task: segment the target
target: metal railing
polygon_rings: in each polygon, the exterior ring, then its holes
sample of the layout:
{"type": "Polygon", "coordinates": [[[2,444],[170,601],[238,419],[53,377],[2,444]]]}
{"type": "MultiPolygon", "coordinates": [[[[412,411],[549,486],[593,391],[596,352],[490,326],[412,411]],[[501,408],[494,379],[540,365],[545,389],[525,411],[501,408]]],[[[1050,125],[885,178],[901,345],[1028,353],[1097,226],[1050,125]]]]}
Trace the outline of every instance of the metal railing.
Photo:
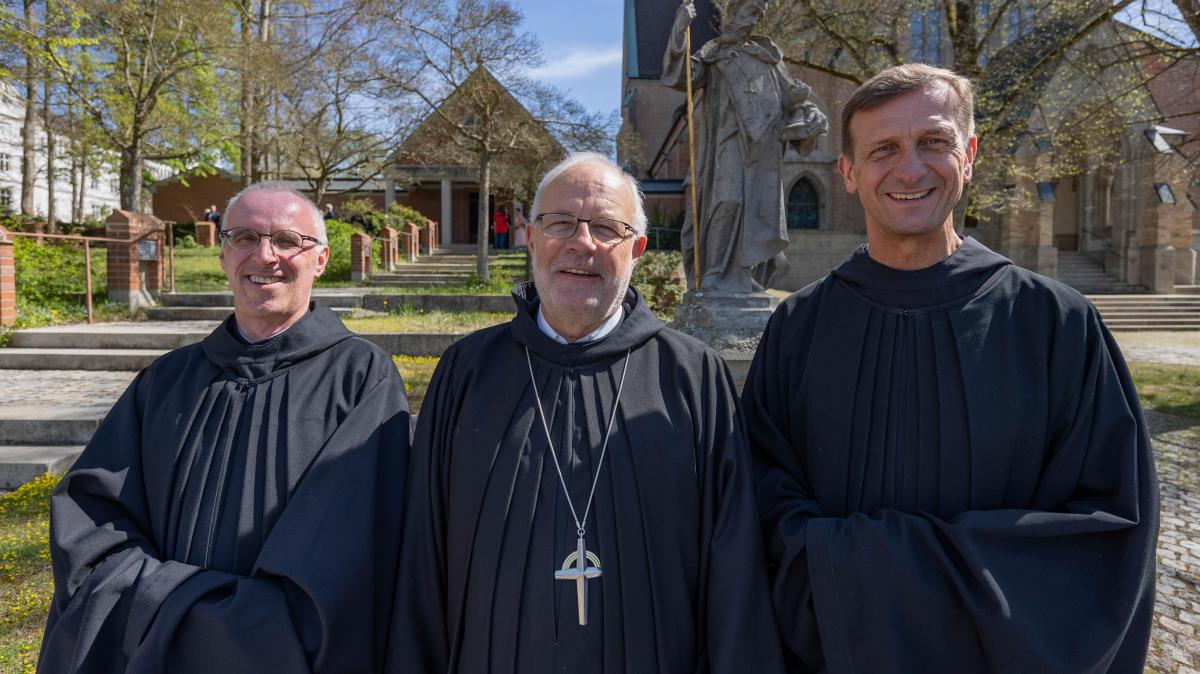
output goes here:
{"type": "Polygon", "coordinates": [[[140,241],[153,237],[158,238],[160,247],[163,243],[164,231],[169,242],[168,246],[170,250],[170,289],[174,293],[174,252],[172,231],[174,223],[165,223],[166,227],[148,231],[136,237],[126,239],[45,233],[12,231],[6,231],[9,236],[37,239],[51,239],[82,242],[84,246],[85,260],[85,288],[84,297],[88,324],[94,323],[93,293],[91,247],[92,243],[116,244],[132,246],[140,241]]]}

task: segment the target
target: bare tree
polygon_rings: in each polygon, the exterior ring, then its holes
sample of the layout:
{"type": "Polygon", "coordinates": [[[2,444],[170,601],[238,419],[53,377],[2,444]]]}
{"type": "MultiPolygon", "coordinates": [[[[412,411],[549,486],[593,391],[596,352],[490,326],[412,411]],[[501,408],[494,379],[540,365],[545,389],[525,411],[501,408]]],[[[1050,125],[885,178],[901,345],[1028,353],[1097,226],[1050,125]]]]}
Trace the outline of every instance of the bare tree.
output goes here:
{"type": "Polygon", "coordinates": [[[25,96],[24,105],[24,118],[21,129],[22,156],[21,165],[21,186],[20,209],[23,215],[31,217],[34,213],[34,191],[36,180],[36,138],[38,63],[35,37],[38,31],[34,14],[34,0],[23,0],[23,9],[24,29],[27,34],[23,41],[24,63],[23,76],[25,96]]]}

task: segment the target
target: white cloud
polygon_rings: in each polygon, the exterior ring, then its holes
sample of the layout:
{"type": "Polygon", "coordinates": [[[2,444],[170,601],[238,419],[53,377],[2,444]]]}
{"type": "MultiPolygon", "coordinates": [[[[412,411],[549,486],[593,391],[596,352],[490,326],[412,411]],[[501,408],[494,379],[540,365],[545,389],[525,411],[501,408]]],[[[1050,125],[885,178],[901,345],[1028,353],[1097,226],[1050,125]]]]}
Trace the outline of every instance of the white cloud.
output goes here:
{"type": "Polygon", "coordinates": [[[576,47],[565,53],[556,53],[547,48],[546,64],[528,71],[529,75],[539,79],[548,80],[585,77],[597,71],[607,68],[619,67],[622,61],[622,48],[620,44],[608,47],[576,47]]]}

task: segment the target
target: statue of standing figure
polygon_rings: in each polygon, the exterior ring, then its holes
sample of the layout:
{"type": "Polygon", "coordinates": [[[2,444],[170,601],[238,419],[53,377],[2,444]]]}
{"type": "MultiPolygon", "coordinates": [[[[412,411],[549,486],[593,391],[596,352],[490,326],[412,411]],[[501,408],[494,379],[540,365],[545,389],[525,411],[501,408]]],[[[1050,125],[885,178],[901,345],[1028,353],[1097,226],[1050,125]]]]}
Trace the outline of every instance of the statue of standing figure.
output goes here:
{"type": "MultiPolygon", "coordinates": [[[[750,34],[766,10],[764,0],[733,0],[722,23],[720,36],[706,43],[692,59],[692,89],[703,91],[697,134],[697,213],[687,212],[682,231],[683,259],[690,289],[696,289],[693,266],[693,225],[698,220],[702,291],[760,292],[775,275],[787,270],[784,254],[788,241],[781,175],[785,147],[789,142],[802,156],[811,152],[818,137],[828,131],[828,119],[808,98],[811,87],[790,77],[779,49],[769,38],[750,34]]],[[[674,88],[686,90],[685,35],[697,13],[691,0],[679,7],[664,59],[663,83],[674,88]]]]}

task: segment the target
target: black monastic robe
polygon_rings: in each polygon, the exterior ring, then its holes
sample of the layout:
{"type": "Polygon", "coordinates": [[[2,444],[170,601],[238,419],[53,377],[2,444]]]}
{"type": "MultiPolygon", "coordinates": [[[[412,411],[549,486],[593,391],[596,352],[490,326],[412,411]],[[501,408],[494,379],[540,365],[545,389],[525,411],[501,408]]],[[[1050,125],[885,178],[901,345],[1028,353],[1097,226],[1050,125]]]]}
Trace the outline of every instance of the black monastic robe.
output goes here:
{"type": "Polygon", "coordinates": [[[767,593],[764,556],[752,489],[752,475],[733,382],[722,360],[698,341],[664,327],[632,288],[625,297],[623,322],[602,340],[580,345],[561,345],[538,330],[536,292],[529,283],[515,293],[519,310],[511,323],[485,329],[459,341],[445,353],[432,378],[416,430],[389,672],[679,674],[683,672],[782,672],[781,651],[767,593]],[[576,531],[537,412],[526,349],[572,500],[582,517],[623,368],[628,371],[587,527],[587,548],[598,555],[603,576],[589,581],[588,626],[578,625],[576,584],[553,576],[576,546],[576,531]]]}
{"type": "Polygon", "coordinates": [[[773,602],[796,672],[922,673],[937,672],[1070,674],[1142,672],[1153,611],[1158,495],[1149,439],[1134,387],[1116,344],[1087,299],[1058,282],[1027,272],[969,238],[957,252],[933,267],[907,273],[882,266],[861,249],[830,275],[793,295],[772,315],[742,395],[758,473],[758,492],[773,569],[773,602]]]}
{"type": "Polygon", "coordinates": [[[349,332],[330,310],[316,306],[283,334],[252,346],[239,339],[232,315],[202,342],[166,354],[140,373],[116,404],[52,497],[50,539],[55,591],[42,650],[39,672],[152,673],[373,672],[380,668],[394,586],[409,438],[408,406],[398,372],[387,353],[349,332]]]}

